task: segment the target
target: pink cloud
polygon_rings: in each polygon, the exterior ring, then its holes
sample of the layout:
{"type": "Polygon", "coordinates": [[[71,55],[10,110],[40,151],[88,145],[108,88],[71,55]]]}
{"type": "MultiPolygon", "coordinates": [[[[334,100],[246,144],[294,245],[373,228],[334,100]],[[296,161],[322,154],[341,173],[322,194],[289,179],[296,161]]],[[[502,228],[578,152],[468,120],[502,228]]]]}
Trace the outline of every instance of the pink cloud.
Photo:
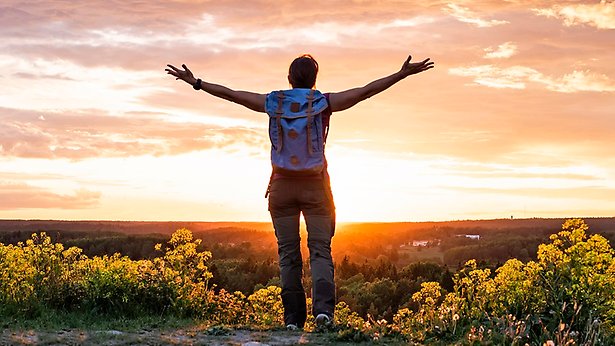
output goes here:
{"type": "Polygon", "coordinates": [[[615,92],[615,81],[611,80],[607,75],[595,73],[590,71],[575,71],[565,74],[560,77],[555,77],[547,76],[540,72],[532,68],[523,66],[514,66],[502,68],[492,65],[477,65],[477,66],[449,68],[449,73],[454,75],[472,77],[475,83],[481,85],[494,88],[504,89],[508,88],[513,89],[525,89],[528,82],[538,83],[543,85],[549,90],[566,93],[571,93],[588,91],[593,92],[615,92]]]}
{"type": "Polygon", "coordinates": [[[83,189],[79,189],[68,195],[55,193],[43,188],[33,186],[21,183],[12,183],[0,182],[0,210],[31,209],[46,208],[69,209],[78,209],[95,208],[98,204],[102,193],[83,189]]]}
{"type": "Polygon", "coordinates": [[[517,51],[517,47],[514,43],[510,42],[506,42],[501,44],[496,48],[490,47],[485,49],[486,53],[484,57],[488,59],[496,59],[509,58],[514,55],[517,51]]]}
{"type": "Polygon", "coordinates": [[[473,11],[466,7],[465,7],[452,3],[447,6],[445,11],[458,20],[462,22],[472,24],[478,27],[482,28],[486,28],[509,23],[508,21],[504,20],[489,19],[485,19],[480,16],[473,11]]]}
{"type": "Polygon", "coordinates": [[[584,199],[589,199],[607,201],[612,201],[615,194],[615,189],[607,187],[594,185],[594,186],[573,187],[565,188],[534,188],[530,187],[524,188],[498,188],[480,187],[476,188],[456,186],[443,186],[443,188],[457,190],[474,194],[480,193],[495,194],[501,194],[523,196],[538,198],[545,198],[562,199],[566,198],[575,199],[582,195],[584,199]]]}
{"type": "Polygon", "coordinates": [[[0,143],[0,156],[10,157],[82,159],[96,157],[117,157],[141,155],[173,155],[187,152],[217,148],[229,148],[237,144],[266,147],[266,131],[240,127],[224,127],[191,123],[175,123],[162,120],[156,114],[144,115],[127,114],[121,117],[106,115],[103,111],[89,110],[78,112],[41,112],[9,109],[0,109],[1,132],[0,143]]]}
{"type": "Polygon", "coordinates": [[[615,3],[611,0],[602,0],[598,3],[592,4],[582,4],[556,5],[546,8],[533,9],[535,13],[540,16],[552,17],[562,19],[565,25],[569,26],[585,24],[601,29],[615,29],[615,3]]]}

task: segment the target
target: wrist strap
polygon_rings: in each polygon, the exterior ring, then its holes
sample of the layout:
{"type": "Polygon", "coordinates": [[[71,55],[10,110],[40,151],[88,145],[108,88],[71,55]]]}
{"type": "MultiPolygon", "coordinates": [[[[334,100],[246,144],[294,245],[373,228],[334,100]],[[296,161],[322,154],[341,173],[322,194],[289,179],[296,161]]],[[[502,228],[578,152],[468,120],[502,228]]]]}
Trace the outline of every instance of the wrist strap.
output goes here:
{"type": "Polygon", "coordinates": [[[196,90],[201,90],[202,88],[202,84],[201,86],[202,80],[200,78],[193,84],[193,88],[196,90]]]}

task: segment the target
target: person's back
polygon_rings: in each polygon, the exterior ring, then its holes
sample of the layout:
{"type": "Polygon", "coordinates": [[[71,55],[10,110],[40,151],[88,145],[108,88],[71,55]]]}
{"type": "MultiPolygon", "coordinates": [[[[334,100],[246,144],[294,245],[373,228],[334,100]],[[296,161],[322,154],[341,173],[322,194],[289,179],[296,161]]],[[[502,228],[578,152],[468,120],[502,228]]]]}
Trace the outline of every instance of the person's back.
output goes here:
{"type": "Polygon", "coordinates": [[[293,89],[262,94],[232,90],[220,85],[204,82],[200,79],[195,79],[191,71],[183,64],[184,71],[168,64],[167,73],[213,95],[242,105],[257,112],[266,112],[269,116],[269,133],[272,146],[271,150],[272,172],[266,195],[278,245],[278,249],[285,323],[289,329],[303,328],[307,316],[305,291],[302,284],[303,273],[299,229],[300,215],[303,214],[307,227],[312,285],[313,314],[319,327],[327,325],[332,321],[335,304],[334,267],[331,255],[331,240],[335,231],[335,209],[325,155],[325,144],[332,113],[350,108],[357,103],[381,92],[406,77],[432,68],[434,64],[427,59],[419,63],[410,63],[411,57],[406,60],[399,72],[372,82],[363,87],[351,89],[342,92],[321,94],[315,87],[319,67],[315,59],[309,55],[302,55],[294,60],[289,67],[288,80],[293,89]]]}

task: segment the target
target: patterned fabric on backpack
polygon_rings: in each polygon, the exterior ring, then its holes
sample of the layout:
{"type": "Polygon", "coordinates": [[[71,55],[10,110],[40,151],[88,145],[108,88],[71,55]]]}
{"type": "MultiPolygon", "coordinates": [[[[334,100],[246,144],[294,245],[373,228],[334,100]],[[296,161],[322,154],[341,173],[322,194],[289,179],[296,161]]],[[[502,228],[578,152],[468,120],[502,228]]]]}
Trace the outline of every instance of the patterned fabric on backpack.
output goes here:
{"type": "Polygon", "coordinates": [[[292,176],[314,175],[322,172],[325,163],[322,113],[329,105],[324,95],[317,90],[309,89],[295,88],[295,89],[271,92],[267,96],[265,105],[269,118],[269,134],[272,146],[271,153],[271,160],[274,173],[292,176]]]}

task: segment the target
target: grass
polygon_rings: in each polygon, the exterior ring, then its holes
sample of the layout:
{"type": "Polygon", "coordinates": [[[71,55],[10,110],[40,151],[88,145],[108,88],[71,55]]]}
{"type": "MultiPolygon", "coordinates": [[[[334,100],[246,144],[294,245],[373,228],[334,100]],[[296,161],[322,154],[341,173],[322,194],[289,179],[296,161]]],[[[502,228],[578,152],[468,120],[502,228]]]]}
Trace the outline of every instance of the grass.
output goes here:
{"type": "Polygon", "coordinates": [[[92,313],[80,312],[59,312],[51,310],[47,310],[42,312],[39,316],[31,318],[7,317],[6,316],[0,317],[0,325],[2,329],[12,331],[35,330],[43,332],[51,331],[79,329],[84,330],[120,330],[130,332],[142,330],[161,329],[173,329],[189,327],[199,323],[192,319],[183,319],[171,316],[145,316],[133,318],[106,316],[92,313]]]}
{"type": "Polygon", "coordinates": [[[142,317],[131,319],[123,317],[113,317],[81,312],[53,312],[47,311],[38,316],[30,318],[3,317],[0,322],[3,331],[0,335],[0,345],[56,345],[61,344],[97,345],[104,344],[111,345],[164,344],[168,342],[161,342],[161,334],[169,335],[174,331],[195,328],[195,320],[154,316],[142,317]]]}
{"type": "MultiPolygon", "coordinates": [[[[255,329],[248,326],[233,326],[213,325],[207,321],[167,316],[145,316],[136,318],[116,317],[84,312],[52,312],[46,311],[35,317],[24,318],[0,316],[0,345],[176,345],[180,344],[201,345],[240,345],[250,342],[256,342],[272,345],[293,345],[302,343],[312,345],[356,345],[356,342],[341,340],[336,332],[314,333],[297,331],[291,332],[284,329],[255,329]]],[[[363,342],[362,345],[406,345],[403,341],[389,338],[376,342],[363,342]]]]}

